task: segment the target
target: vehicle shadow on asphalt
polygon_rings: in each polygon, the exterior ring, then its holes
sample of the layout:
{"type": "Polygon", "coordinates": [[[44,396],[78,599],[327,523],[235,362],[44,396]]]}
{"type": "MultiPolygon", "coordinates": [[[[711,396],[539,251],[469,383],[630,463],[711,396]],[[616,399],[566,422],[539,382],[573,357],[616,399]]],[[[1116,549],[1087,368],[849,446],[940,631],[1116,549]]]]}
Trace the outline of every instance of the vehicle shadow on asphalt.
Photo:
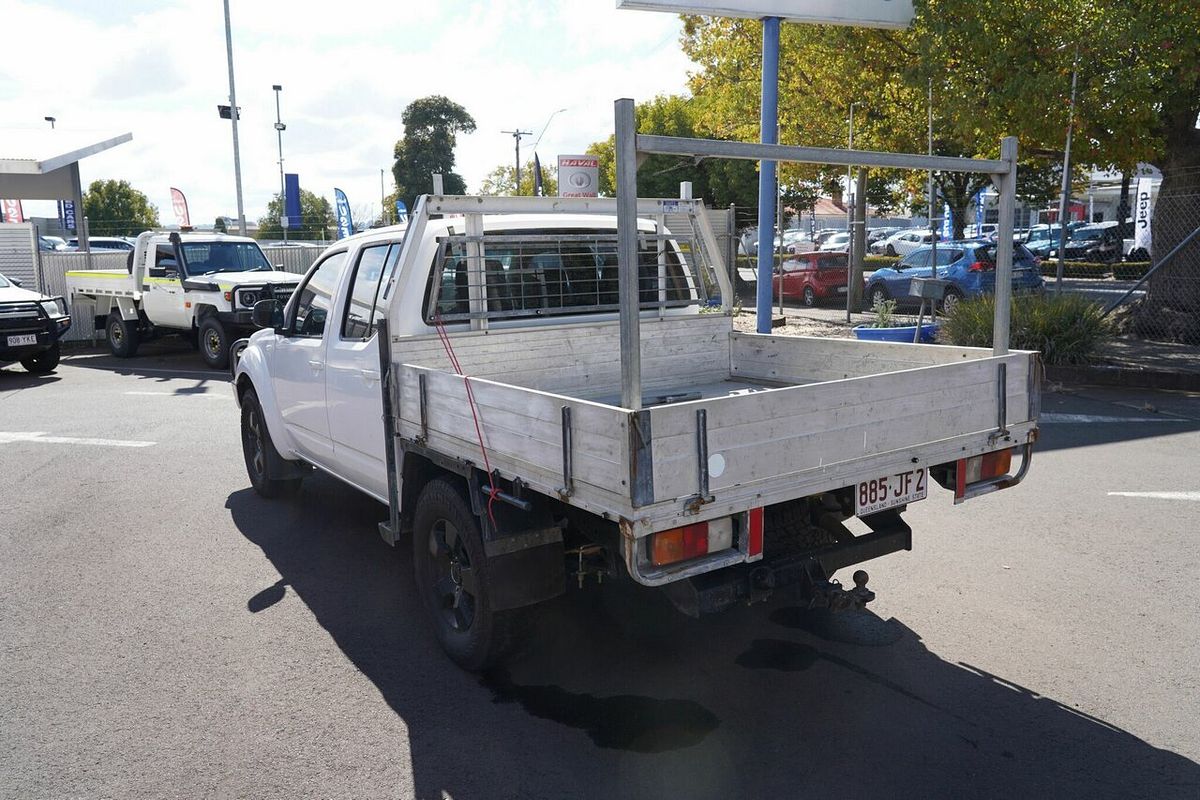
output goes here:
{"type": "MultiPolygon", "coordinates": [[[[530,622],[531,641],[508,666],[481,677],[462,672],[443,655],[423,617],[411,580],[411,556],[405,542],[393,552],[378,537],[376,526],[385,509],[331,478],[315,474],[297,497],[266,502],[248,488],[229,495],[227,506],[240,533],[260,548],[281,577],[246,600],[248,613],[260,613],[291,591],[304,603],[350,661],[370,680],[407,728],[415,794],[419,797],[799,797],[1194,797],[1200,787],[1200,765],[977,666],[944,661],[901,623],[867,614],[843,621],[812,616],[784,603],[738,609],[697,622],[678,615],[647,589],[610,582],[569,593],[540,609],[530,622]]],[[[397,744],[380,741],[381,758],[397,744]]]]}
{"type": "Polygon", "coordinates": [[[47,385],[60,381],[60,377],[52,373],[39,375],[30,373],[20,367],[12,368],[5,368],[0,365],[0,392],[13,391],[47,385]]]}
{"type": "Polygon", "coordinates": [[[106,348],[73,349],[63,355],[62,365],[162,381],[180,378],[193,380],[198,378],[226,384],[230,379],[229,371],[212,369],[205,365],[199,353],[181,337],[172,336],[144,343],[140,346],[136,357],[130,358],[119,358],[110,354],[106,348]]]}

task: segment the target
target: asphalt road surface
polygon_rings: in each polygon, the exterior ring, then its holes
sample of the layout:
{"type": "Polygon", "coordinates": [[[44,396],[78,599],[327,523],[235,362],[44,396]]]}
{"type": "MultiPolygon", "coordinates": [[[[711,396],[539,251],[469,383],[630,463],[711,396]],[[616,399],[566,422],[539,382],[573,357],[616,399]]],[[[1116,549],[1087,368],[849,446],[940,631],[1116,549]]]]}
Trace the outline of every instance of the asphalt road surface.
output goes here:
{"type": "Polygon", "coordinates": [[[956,507],[940,488],[908,510],[915,548],[867,564],[878,599],[867,614],[825,619],[801,613],[785,599],[694,623],[619,585],[574,590],[537,616],[534,641],[508,669],[480,677],[461,672],[442,655],[417,608],[408,549],[384,546],[374,527],[385,511],[329,477],[313,477],[298,498],[267,502],[250,491],[241,460],[236,406],[222,374],[205,371],[190,350],[160,346],[127,363],[96,355],[69,358],[53,377],[34,378],[10,366],[0,376],[0,798],[314,797],[533,798],[541,797],[1196,798],[1200,793],[1200,620],[1194,611],[1200,546],[1200,395],[1090,390],[1045,395],[1043,441],[1025,484],[956,507]]]}

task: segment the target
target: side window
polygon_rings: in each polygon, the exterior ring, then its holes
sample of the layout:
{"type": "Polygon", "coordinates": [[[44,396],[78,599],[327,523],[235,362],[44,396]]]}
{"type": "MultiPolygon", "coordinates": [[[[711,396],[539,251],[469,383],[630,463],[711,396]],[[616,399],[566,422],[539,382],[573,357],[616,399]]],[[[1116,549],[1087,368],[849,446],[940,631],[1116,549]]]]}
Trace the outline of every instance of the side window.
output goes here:
{"type": "Polygon", "coordinates": [[[369,339],[373,332],[373,324],[380,284],[388,258],[390,245],[384,244],[379,246],[365,247],[360,253],[351,282],[341,333],[342,339],[369,339]]]}
{"type": "Polygon", "coordinates": [[[319,337],[323,334],[325,324],[330,310],[332,297],[338,277],[346,261],[347,253],[341,252],[332,255],[318,265],[296,292],[296,301],[292,310],[292,317],[287,327],[295,335],[319,337]]]}
{"type": "Polygon", "coordinates": [[[922,249],[915,251],[904,259],[903,264],[905,269],[928,267],[930,254],[929,250],[922,249]]]}
{"type": "Polygon", "coordinates": [[[945,266],[951,264],[962,258],[963,254],[962,250],[951,250],[939,248],[937,252],[937,266],[945,266]]]}
{"type": "Polygon", "coordinates": [[[178,264],[173,247],[170,245],[158,245],[156,249],[155,258],[155,266],[178,271],[178,264]]]}

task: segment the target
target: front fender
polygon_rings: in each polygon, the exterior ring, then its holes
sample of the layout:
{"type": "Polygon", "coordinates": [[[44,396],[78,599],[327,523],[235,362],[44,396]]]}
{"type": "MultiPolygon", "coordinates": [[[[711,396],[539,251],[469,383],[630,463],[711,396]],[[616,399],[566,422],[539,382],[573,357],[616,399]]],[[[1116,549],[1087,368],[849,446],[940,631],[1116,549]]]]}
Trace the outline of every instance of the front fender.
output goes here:
{"type": "Polygon", "coordinates": [[[242,395],[247,387],[252,387],[257,395],[272,442],[283,457],[291,459],[297,458],[297,449],[284,424],[275,393],[269,365],[274,333],[268,330],[258,331],[250,338],[238,361],[233,373],[233,388],[239,407],[242,395]]]}

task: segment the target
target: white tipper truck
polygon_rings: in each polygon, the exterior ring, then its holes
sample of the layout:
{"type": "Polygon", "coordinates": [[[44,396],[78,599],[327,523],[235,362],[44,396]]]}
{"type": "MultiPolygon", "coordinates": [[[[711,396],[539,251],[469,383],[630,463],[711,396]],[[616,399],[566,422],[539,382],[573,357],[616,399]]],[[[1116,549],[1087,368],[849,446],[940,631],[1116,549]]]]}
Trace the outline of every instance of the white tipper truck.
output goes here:
{"type": "Polygon", "coordinates": [[[231,342],[252,330],[251,311],[257,300],[277,298],[285,302],[300,281],[298,275],[274,269],[254,239],[220,234],[145,232],[138,236],[125,270],[79,270],[66,273],[71,300],[93,304],[95,330],[104,330],[111,353],[121,358],[134,357],[142,341],[166,333],[180,333],[190,337],[206,364],[219,370],[228,367],[231,342]]]}
{"type": "Polygon", "coordinates": [[[258,331],[235,347],[233,386],[240,406],[243,450],[250,483],[265,497],[296,490],[315,466],[389,505],[390,520],[380,530],[389,545],[410,537],[419,596],[443,648],[462,667],[480,670],[502,656],[523,610],[592,577],[631,581],[663,591],[682,612],[696,616],[793,590],[808,607],[859,608],[874,597],[861,570],[847,589],[832,578],[838,569],[913,546],[912,532],[900,514],[939,483],[956,502],[1017,484],[1028,470],[1037,431],[1041,368],[1036,353],[745,333],[732,329],[730,284],[716,239],[697,201],[637,200],[636,240],[620,238],[616,202],[607,199],[421,197],[407,228],[383,228],[338,241],[315,262],[290,300],[264,299],[253,308],[258,331]],[[622,367],[626,318],[619,295],[639,309],[640,391],[629,392],[622,367]]]}

